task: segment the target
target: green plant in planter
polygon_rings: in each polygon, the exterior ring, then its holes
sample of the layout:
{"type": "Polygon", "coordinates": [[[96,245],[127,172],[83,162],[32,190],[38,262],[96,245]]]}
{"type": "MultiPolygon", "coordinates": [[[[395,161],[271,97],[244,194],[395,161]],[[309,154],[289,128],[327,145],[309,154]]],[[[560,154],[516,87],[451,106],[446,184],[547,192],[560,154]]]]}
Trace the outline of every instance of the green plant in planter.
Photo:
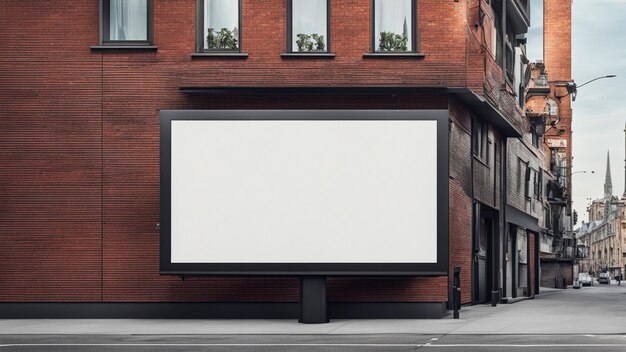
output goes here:
{"type": "Polygon", "coordinates": [[[296,43],[299,52],[325,51],[325,47],[324,36],[316,33],[313,33],[309,35],[304,33],[300,33],[296,35],[297,38],[296,43]]]}
{"type": "Polygon", "coordinates": [[[314,32],[311,36],[312,38],[315,42],[315,51],[325,51],[325,46],[324,37],[323,35],[319,35],[315,33],[314,32]]]}
{"type": "Polygon", "coordinates": [[[379,51],[407,51],[408,45],[408,38],[406,34],[398,34],[391,32],[380,32],[379,43],[379,51]]]}
{"type": "Polygon", "coordinates": [[[213,28],[208,28],[207,41],[207,47],[210,49],[216,48],[217,46],[214,30],[213,28]]]}
{"type": "Polygon", "coordinates": [[[217,36],[218,38],[219,47],[222,48],[233,49],[237,49],[237,39],[236,39],[234,34],[235,30],[231,32],[230,30],[226,28],[222,28],[218,34],[217,36]]]}
{"type": "Polygon", "coordinates": [[[207,45],[209,49],[238,49],[238,41],[236,37],[237,29],[235,27],[232,31],[227,28],[222,28],[219,32],[212,28],[208,28],[207,39],[207,45]]]}
{"type": "Polygon", "coordinates": [[[296,42],[298,49],[298,51],[302,52],[305,51],[312,51],[313,45],[312,46],[311,36],[303,33],[300,33],[295,36],[299,39],[297,39],[296,42]]]}

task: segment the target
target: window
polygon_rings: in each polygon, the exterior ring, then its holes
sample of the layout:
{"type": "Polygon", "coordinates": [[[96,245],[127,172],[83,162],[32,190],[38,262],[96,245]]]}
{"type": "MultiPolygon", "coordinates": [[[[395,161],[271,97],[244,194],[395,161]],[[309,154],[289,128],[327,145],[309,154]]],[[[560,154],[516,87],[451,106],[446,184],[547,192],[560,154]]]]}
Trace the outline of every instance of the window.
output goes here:
{"type": "Polygon", "coordinates": [[[473,121],[472,131],[473,135],[473,145],[472,147],[474,155],[479,158],[486,163],[489,163],[488,132],[488,125],[485,123],[475,118],[473,121]]]}
{"type": "Polygon", "coordinates": [[[524,195],[529,198],[530,198],[531,182],[534,180],[531,178],[533,170],[526,164],[525,180],[524,195]]]}
{"type": "Polygon", "coordinates": [[[372,41],[372,46],[376,52],[412,52],[416,51],[415,19],[415,0],[373,0],[373,21],[372,26],[373,30],[372,41]]]}
{"type": "Polygon", "coordinates": [[[501,67],[503,66],[504,57],[503,52],[503,33],[502,24],[501,5],[497,2],[492,2],[494,17],[495,45],[494,51],[495,49],[495,56],[497,64],[501,67]]]}
{"type": "Polygon", "coordinates": [[[507,34],[505,38],[505,60],[506,66],[505,64],[506,78],[512,83],[514,80],[514,75],[515,77],[514,70],[516,57],[515,56],[515,51],[513,42],[515,40],[512,36],[507,34]]]}
{"type": "Polygon", "coordinates": [[[152,0],[104,0],[100,3],[102,7],[101,12],[102,44],[129,45],[152,45],[152,0]]]}
{"type": "Polygon", "coordinates": [[[241,41],[240,0],[198,0],[197,11],[197,49],[199,52],[220,51],[240,51],[241,45],[241,41]]]}
{"type": "Polygon", "coordinates": [[[539,148],[541,142],[541,138],[537,132],[536,131],[534,127],[532,127],[530,132],[531,132],[532,143],[533,147],[538,148],[539,148]]]}
{"type": "Polygon", "coordinates": [[[521,192],[522,180],[522,175],[525,164],[520,158],[518,158],[517,171],[517,191],[518,193],[521,192]]]}
{"type": "Polygon", "coordinates": [[[289,24],[288,37],[288,52],[329,52],[329,40],[328,36],[329,32],[328,20],[329,16],[329,0],[291,0],[288,12],[289,24]]]}
{"type": "Polygon", "coordinates": [[[534,197],[539,200],[541,199],[542,193],[542,189],[543,177],[541,169],[538,171],[533,170],[534,186],[534,197]]]}
{"type": "Polygon", "coordinates": [[[558,107],[557,103],[553,100],[552,99],[548,99],[546,103],[546,109],[548,113],[548,115],[553,116],[557,116],[558,114],[558,107]]]}

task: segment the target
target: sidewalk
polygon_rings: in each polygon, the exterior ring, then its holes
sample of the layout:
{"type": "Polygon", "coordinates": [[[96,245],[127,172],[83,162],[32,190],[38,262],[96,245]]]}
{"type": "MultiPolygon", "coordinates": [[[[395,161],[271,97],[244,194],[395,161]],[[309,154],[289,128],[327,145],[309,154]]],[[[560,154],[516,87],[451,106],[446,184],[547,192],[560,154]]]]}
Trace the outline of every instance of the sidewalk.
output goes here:
{"type": "Polygon", "coordinates": [[[245,335],[266,334],[288,335],[313,334],[517,334],[626,334],[626,286],[604,285],[573,290],[541,289],[541,294],[534,299],[523,301],[513,304],[500,304],[496,307],[485,305],[463,307],[460,313],[461,319],[455,320],[451,318],[451,314],[442,319],[426,320],[334,320],[326,324],[300,324],[294,320],[119,320],[0,320],[0,334],[163,334],[170,335],[193,334],[245,335]]]}

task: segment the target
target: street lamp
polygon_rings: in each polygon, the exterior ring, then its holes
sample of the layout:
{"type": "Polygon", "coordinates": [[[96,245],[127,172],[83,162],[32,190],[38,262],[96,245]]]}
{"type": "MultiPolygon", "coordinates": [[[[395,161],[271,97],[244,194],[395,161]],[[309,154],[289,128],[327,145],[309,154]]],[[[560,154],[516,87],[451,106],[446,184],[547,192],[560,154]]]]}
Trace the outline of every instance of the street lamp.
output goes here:
{"type": "Polygon", "coordinates": [[[572,101],[575,101],[577,93],[577,89],[594,81],[601,79],[608,78],[613,78],[617,75],[606,75],[604,76],[597,77],[582,84],[578,85],[573,81],[555,81],[557,87],[565,87],[568,93],[563,96],[557,96],[556,98],[560,99],[567,96],[571,94],[572,96],[572,101]]]}
{"type": "MultiPolygon", "coordinates": [[[[588,171],[586,170],[582,170],[584,171],[578,171],[572,172],[571,176],[572,175],[579,173],[587,173],[588,171]]],[[[588,172],[590,173],[592,173],[592,174],[596,172],[592,170],[592,171],[588,172]]]]}

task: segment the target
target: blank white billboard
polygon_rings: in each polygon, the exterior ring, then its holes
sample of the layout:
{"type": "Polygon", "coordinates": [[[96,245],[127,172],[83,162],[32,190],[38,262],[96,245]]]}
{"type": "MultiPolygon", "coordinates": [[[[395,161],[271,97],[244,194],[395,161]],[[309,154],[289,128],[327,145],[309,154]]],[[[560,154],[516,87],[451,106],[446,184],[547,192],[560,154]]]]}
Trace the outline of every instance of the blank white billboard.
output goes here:
{"type": "Polygon", "coordinates": [[[171,263],[437,263],[437,120],[171,120],[171,263]]]}

